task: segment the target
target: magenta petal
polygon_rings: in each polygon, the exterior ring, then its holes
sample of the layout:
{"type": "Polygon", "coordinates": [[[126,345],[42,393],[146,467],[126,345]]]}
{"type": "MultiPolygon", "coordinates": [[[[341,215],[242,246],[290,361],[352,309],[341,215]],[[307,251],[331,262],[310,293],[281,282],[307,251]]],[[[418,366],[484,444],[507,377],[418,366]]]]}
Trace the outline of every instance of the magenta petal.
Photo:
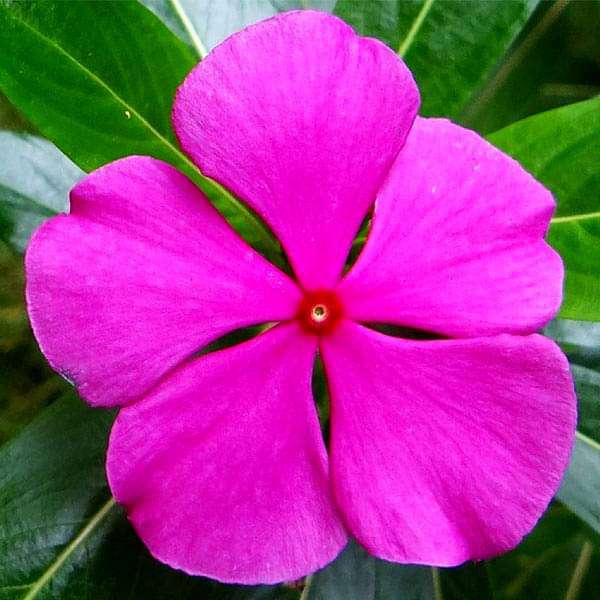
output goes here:
{"type": "Polygon", "coordinates": [[[177,93],[173,115],[174,126],[183,147],[204,172],[235,192],[262,216],[282,242],[301,284],[310,290],[335,284],[360,224],[405,139],[418,108],[419,93],[407,67],[390,49],[376,40],[359,37],[337,17],[313,11],[289,12],[244,29],[215,48],[190,74],[177,93]]]}
{"type": "Polygon", "coordinates": [[[238,327],[294,316],[300,292],[289,279],[245,244],[217,213],[202,194],[188,179],[167,164],[147,157],[131,157],[110,164],[93,173],[73,188],[71,195],[71,214],[52,218],[37,231],[28,248],[26,260],[28,310],[34,331],[42,350],[53,367],[74,382],[85,399],[96,406],[128,403],[144,392],[171,368],[212,340],[238,327]]]}
{"type": "Polygon", "coordinates": [[[349,317],[366,322],[389,322],[459,337],[470,337],[500,333],[533,333],[548,322],[556,312],[561,302],[563,268],[560,258],[543,239],[555,206],[551,194],[516,162],[489,144],[475,133],[444,120],[418,118],[384,188],[377,199],[373,227],[363,252],[340,288],[349,317]]]}
{"type": "Polygon", "coordinates": [[[450,566],[472,559],[485,559],[514,547],[533,527],[556,491],[570,455],[576,419],[576,402],[567,360],[554,343],[539,335],[520,337],[505,335],[489,338],[422,342],[392,338],[353,323],[346,323],[323,341],[322,350],[332,398],[331,450],[330,461],[335,497],[350,531],[372,554],[392,561],[450,566]]]}
{"type": "Polygon", "coordinates": [[[107,467],[110,486],[117,500],[125,505],[131,522],[156,558],[191,574],[201,574],[227,582],[271,583],[298,578],[325,565],[335,557],[347,540],[330,498],[326,453],[311,392],[311,376],[316,346],[315,338],[303,335],[296,323],[279,326],[246,343],[201,358],[178,370],[145,399],[120,411],[110,438],[107,467]]]}

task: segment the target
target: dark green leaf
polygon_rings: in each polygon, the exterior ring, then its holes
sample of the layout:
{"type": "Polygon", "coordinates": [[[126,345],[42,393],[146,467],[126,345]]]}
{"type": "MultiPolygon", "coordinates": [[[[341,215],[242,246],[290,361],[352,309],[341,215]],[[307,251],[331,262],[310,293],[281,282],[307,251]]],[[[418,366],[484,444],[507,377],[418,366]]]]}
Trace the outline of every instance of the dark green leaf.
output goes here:
{"type": "Polygon", "coordinates": [[[58,599],[62,600],[165,599],[201,598],[227,600],[291,600],[298,597],[297,592],[281,587],[256,587],[226,586],[198,577],[192,578],[158,563],[146,551],[131,529],[121,510],[111,500],[104,476],[104,459],[107,436],[113,417],[109,411],[88,408],[72,394],[56,402],[17,437],[0,449],[0,593],[2,600],[58,599]]]}
{"type": "Polygon", "coordinates": [[[204,177],[185,155],[177,148],[171,128],[170,113],[175,90],[195,63],[194,55],[188,47],[177,39],[155,16],[138,2],[19,2],[0,0],[0,86],[11,101],[38,129],[83,169],[89,171],[115,159],[128,155],[149,155],[169,162],[190,176],[206,193],[239,232],[251,243],[274,255],[278,246],[257,217],[213,180],[204,177]]]}
{"type": "Polygon", "coordinates": [[[66,212],[68,208],[68,191],[84,173],[50,143],[33,135],[0,131],[0,154],[3,158],[0,168],[0,239],[9,243],[19,251],[23,251],[33,230],[45,219],[58,212],[66,212]]]}
{"type": "Polygon", "coordinates": [[[470,99],[505,53],[537,4],[539,0],[516,0],[501,2],[489,2],[477,0],[427,0],[408,2],[401,0],[382,0],[371,2],[360,0],[338,0],[334,11],[362,34],[379,38],[404,57],[415,77],[421,91],[422,101],[422,114],[458,117],[470,99]]]}
{"type": "MultiPolygon", "coordinates": [[[[594,552],[594,546],[597,542],[597,536],[576,517],[564,507],[556,503],[552,505],[531,534],[527,536],[517,548],[507,554],[486,562],[487,569],[494,583],[494,598],[500,600],[582,600],[595,597],[595,593],[591,592],[600,584],[600,573],[596,569],[599,557],[598,551],[594,552]]],[[[488,595],[477,596],[487,600],[488,595]]]]}
{"type": "Polygon", "coordinates": [[[439,569],[440,587],[443,600],[493,600],[495,596],[490,578],[487,562],[472,563],[472,562],[459,567],[451,568],[439,569]]]}
{"type": "Polygon", "coordinates": [[[0,129],[7,129],[19,131],[29,131],[30,127],[16,110],[8,101],[4,94],[0,93],[0,129]]]}
{"type": "Polygon", "coordinates": [[[514,157],[529,171],[552,191],[557,200],[558,208],[549,232],[549,241],[562,256],[566,269],[565,296],[560,313],[563,318],[586,320],[600,320],[600,268],[600,202],[598,198],[600,187],[600,161],[597,156],[600,145],[600,97],[543,113],[518,122],[489,136],[490,141],[514,157]]]}
{"type": "Polygon", "coordinates": [[[469,127],[486,134],[493,132],[516,121],[541,112],[590,98],[600,93],[600,71],[597,66],[600,53],[600,38],[597,33],[600,20],[600,2],[593,0],[544,0],[539,5],[500,66],[469,105],[463,119],[469,127]]]}
{"type": "Polygon", "coordinates": [[[165,24],[177,35],[190,46],[194,48],[199,57],[204,57],[207,52],[230,35],[258,21],[275,15],[280,12],[310,7],[318,10],[331,11],[335,4],[335,0],[260,0],[141,0],[145,5],[162,19],[165,24]]]}
{"type": "Polygon", "coordinates": [[[368,555],[364,550],[352,541],[335,561],[325,568],[313,575],[308,588],[303,595],[304,600],[431,600],[434,596],[434,585],[433,570],[428,567],[395,564],[380,560],[368,555]]]}

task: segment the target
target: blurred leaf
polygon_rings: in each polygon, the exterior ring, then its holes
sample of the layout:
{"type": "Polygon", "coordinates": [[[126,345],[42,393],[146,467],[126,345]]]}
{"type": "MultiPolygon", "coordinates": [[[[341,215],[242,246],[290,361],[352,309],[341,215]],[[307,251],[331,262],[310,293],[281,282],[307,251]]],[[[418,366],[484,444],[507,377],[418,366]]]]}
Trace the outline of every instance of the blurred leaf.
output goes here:
{"type": "Polygon", "coordinates": [[[600,161],[597,156],[600,145],[600,98],[595,98],[527,118],[489,136],[489,140],[518,160],[522,165],[551,190],[557,199],[558,207],[549,232],[549,241],[562,256],[566,269],[565,296],[559,315],[565,318],[585,320],[600,320],[600,238],[600,161]]]}
{"type": "Polygon", "coordinates": [[[576,441],[570,465],[557,496],[557,498],[567,505],[571,510],[598,532],[600,532],[600,444],[592,439],[578,432],[576,441]]]}
{"type": "Polygon", "coordinates": [[[278,246],[257,216],[214,181],[204,177],[187,157],[178,149],[171,129],[170,114],[175,90],[195,63],[193,53],[181,42],[148,10],[137,2],[20,2],[0,0],[0,86],[11,101],[38,129],[84,170],[89,171],[118,158],[133,154],[149,155],[169,162],[190,176],[206,193],[239,232],[251,243],[261,247],[268,253],[276,254],[278,246]]]}
{"type": "Polygon", "coordinates": [[[313,575],[308,588],[303,595],[303,600],[431,600],[434,595],[434,587],[433,570],[428,567],[395,564],[380,560],[368,555],[358,544],[351,542],[335,561],[313,575]]]}
{"type": "Polygon", "coordinates": [[[230,35],[250,25],[283,11],[299,9],[310,7],[317,10],[332,11],[336,0],[268,0],[140,0],[152,11],[177,35],[190,46],[194,48],[198,56],[203,58],[207,52],[230,35]]]}
{"type": "Polygon", "coordinates": [[[68,211],[68,191],[83,176],[83,172],[50,143],[33,135],[0,131],[0,154],[3,158],[0,168],[0,239],[9,243],[19,251],[23,251],[34,229],[45,219],[54,214],[68,211]]]}
{"type": "Polygon", "coordinates": [[[557,497],[582,519],[600,533],[600,324],[557,319],[545,328],[545,333],[557,341],[566,353],[570,362],[578,399],[578,430],[570,466],[565,476],[557,497]]]}
{"type": "Polygon", "coordinates": [[[33,338],[25,310],[23,288],[23,258],[17,255],[5,244],[0,241],[0,445],[13,436],[26,425],[51,401],[59,397],[68,388],[68,384],[51,370],[42,356],[33,338]]]}
{"type": "Polygon", "coordinates": [[[198,577],[193,578],[160,564],[149,555],[110,496],[104,477],[104,458],[107,436],[113,417],[110,411],[89,409],[71,393],[52,405],[17,437],[0,449],[0,599],[5,600],[58,599],[63,600],[89,598],[96,600],[133,599],[195,598],[245,600],[295,599],[298,592],[281,587],[260,586],[256,587],[226,586],[198,577]]]}
{"type": "MultiPolygon", "coordinates": [[[[578,400],[579,416],[578,430],[584,435],[599,443],[600,450],[600,372],[574,364],[571,367],[574,378],[578,400]]],[[[599,512],[600,510],[600,497],[599,499],[599,512]]],[[[598,459],[600,462],[600,455],[598,459]]]]}
{"type": "Polygon", "coordinates": [[[578,397],[579,420],[575,446],[569,468],[564,478],[557,497],[582,519],[600,533],[600,377],[600,373],[577,365],[572,365],[572,369],[575,380],[578,397]]]}
{"type": "Polygon", "coordinates": [[[382,0],[368,2],[361,0],[338,0],[334,11],[362,34],[379,38],[404,57],[420,88],[422,100],[421,113],[426,116],[446,116],[457,119],[474,93],[506,52],[536,6],[539,0],[516,0],[500,2],[487,2],[479,0],[424,0],[420,1],[382,0]]]}
{"type": "Polygon", "coordinates": [[[567,355],[570,362],[585,367],[595,369],[600,371],[600,323],[594,323],[564,319],[556,319],[545,327],[545,334],[551,337],[558,342],[567,355]]]}

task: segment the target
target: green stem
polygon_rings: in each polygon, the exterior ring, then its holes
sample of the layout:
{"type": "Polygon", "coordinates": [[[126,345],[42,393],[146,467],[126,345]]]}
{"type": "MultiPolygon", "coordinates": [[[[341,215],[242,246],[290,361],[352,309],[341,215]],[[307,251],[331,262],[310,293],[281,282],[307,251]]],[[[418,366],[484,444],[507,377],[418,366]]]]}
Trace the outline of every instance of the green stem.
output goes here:
{"type": "Polygon", "coordinates": [[[433,584],[434,590],[434,600],[443,600],[443,597],[441,581],[439,570],[437,567],[431,567],[432,571],[433,584]]]}
{"type": "Polygon", "coordinates": [[[592,555],[594,550],[594,546],[590,541],[586,540],[583,545],[572,577],[565,596],[565,600],[576,600],[579,596],[583,581],[589,569],[592,555]]]}
{"type": "Polygon", "coordinates": [[[305,585],[300,597],[300,600],[307,600],[308,598],[309,591],[312,583],[313,577],[314,576],[310,575],[306,577],[305,581],[305,585]]]}

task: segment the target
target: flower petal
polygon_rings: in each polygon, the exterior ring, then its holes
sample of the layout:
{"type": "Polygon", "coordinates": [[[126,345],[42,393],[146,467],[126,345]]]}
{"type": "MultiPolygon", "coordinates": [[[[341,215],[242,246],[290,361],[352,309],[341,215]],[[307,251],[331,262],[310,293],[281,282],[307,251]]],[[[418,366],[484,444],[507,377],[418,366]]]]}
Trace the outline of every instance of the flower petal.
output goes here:
{"type": "Polygon", "coordinates": [[[336,283],[354,237],[383,180],[406,137],[419,105],[418,90],[407,67],[390,49],[376,40],[359,37],[337,17],[313,11],[289,12],[249,27],[220,44],[193,70],[178,91],[172,119],[181,144],[205,174],[215,178],[245,201],[265,219],[283,244],[301,284],[308,289],[328,287],[336,283]]]}
{"type": "Polygon", "coordinates": [[[326,454],[311,393],[311,376],[316,347],[315,339],[304,335],[296,323],[281,325],[246,343],[196,359],[163,382],[150,396],[119,413],[110,438],[107,467],[110,486],[117,500],[125,505],[131,521],[155,558],[189,573],[204,575],[227,582],[271,583],[298,578],[329,563],[348,541],[330,498],[326,454]]]}
{"type": "Polygon", "coordinates": [[[476,134],[443,119],[418,119],[377,201],[372,229],[362,255],[339,288],[349,317],[365,322],[388,322],[459,337],[472,337],[502,333],[533,333],[548,322],[557,311],[561,301],[563,269],[560,258],[543,239],[555,206],[551,194],[515,161],[496,149],[476,134]]]}
{"type": "Polygon", "coordinates": [[[146,157],[130,157],[108,165],[86,177],[71,191],[71,214],[52,218],[37,231],[28,248],[26,262],[28,310],[35,335],[50,364],[75,383],[83,397],[93,405],[114,405],[131,402],[185,358],[213,340],[236,328],[295,315],[300,295],[293,282],[245,244],[212,207],[200,191],[187,178],[165,163],[146,157]]]}
{"type": "Polygon", "coordinates": [[[389,337],[347,321],[321,343],[332,399],[330,458],[334,495],[350,531],[372,554],[392,561],[450,566],[472,559],[485,559],[514,547],[533,527],[556,491],[568,461],[573,442],[576,417],[576,402],[567,360],[554,343],[539,335],[520,337],[505,335],[489,338],[420,342],[389,337]]]}

